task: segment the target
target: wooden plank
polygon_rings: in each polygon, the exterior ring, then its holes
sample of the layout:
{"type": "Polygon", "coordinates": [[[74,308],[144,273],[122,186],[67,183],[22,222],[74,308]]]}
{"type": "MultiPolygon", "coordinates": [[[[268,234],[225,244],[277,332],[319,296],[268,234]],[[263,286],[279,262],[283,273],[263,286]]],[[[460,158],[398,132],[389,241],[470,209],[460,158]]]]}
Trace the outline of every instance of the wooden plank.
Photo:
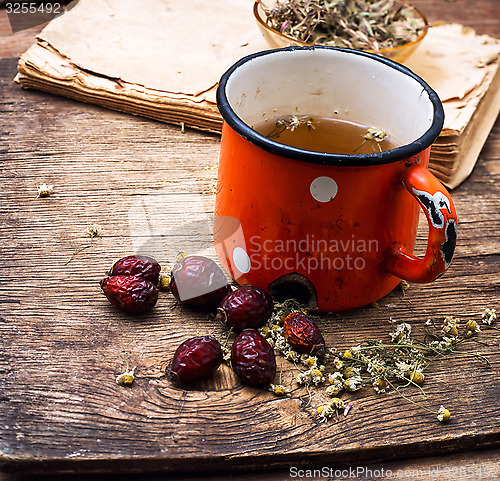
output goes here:
{"type": "Polygon", "coordinates": [[[480,0],[474,3],[474,8],[470,8],[470,4],[466,1],[462,0],[412,0],[410,3],[422,11],[427,17],[431,24],[436,21],[443,21],[447,23],[459,23],[473,28],[480,34],[486,34],[498,38],[499,34],[498,22],[497,19],[500,18],[500,3],[494,0],[480,0]]]}
{"type": "MultiPolygon", "coordinates": [[[[484,2],[476,2],[473,13],[470,9],[467,9],[467,22],[463,22],[465,5],[460,2],[440,2],[424,0],[422,3],[426,5],[425,10],[427,12],[431,11],[436,12],[433,19],[443,19],[449,21],[459,21],[473,26],[481,33],[488,33],[494,35],[499,35],[496,33],[497,23],[491,19],[495,19],[499,16],[490,13],[487,15],[483,15],[479,12],[484,10],[483,6],[484,2]]],[[[465,239],[463,238],[464,232],[464,228],[469,228],[471,235],[474,231],[474,221],[465,223],[461,216],[461,226],[460,233],[462,240],[456,253],[461,256],[476,255],[480,255],[484,247],[482,246],[481,236],[495,229],[495,224],[488,226],[486,223],[492,214],[493,214],[497,211],[493,210],[485,211],[484,208],[481,212],[483,213],[482,222],[483,231],[476,234],[474,244],[470,244],[472,240],[473,236],[469,236],[465,239]],[[470,245],[471,245],[476,253],[469,251],[470,245]]],[[[474,459],[464,459],[464,455],[455,455],[455,457],[449,457],[445,458],[448,464],[444,465],[457,468],[470,467],[479,465],[484,466],[480,463],[490,463],[489,465],[494,468],[497,466],[498,455],[494,455],[490,458],[483,453],[473,453],[474,459]]],[[[495,171],[495,166],[498,165],[498,152],[500,151],[498,141],[499,136],[498,133],[500,131],[497,127],[492,133],[488,142],[486,145],[482,155],[487,162],[484,163],[485,168],[489,173],[498,175],[498,167],[495,171]]],[[[82,233],[75,230],[74,235],[72,238],[67,239],[79,245],[85,245],[85,239],[82,239],[82,233]]],[[[389,463],[389,467],[395,465],[399,466],[420,466],[419,460],[402,463],[389,463]]],[[[476,299],[478,303],[488,299],[484,299],[480,293],[480,285],[475,286],[476,292],[476,299]]],[[[482,192],[482,188],[479,184],[475,192],[471,192],[472,197],[473,196],[477,195],[478,191],[482,192]]],[[[15,274],[21,276],[26,269],[22,268],[16,271],[15,274]]],[[[452,479],[452,477],[443,478],[443,474],[447,474],[443,469],[440,473],[440,478],[445,479],[452,479]]],[[[255,479],[264,479],[265,473],[259,473],[255,479]]],[[[26,41],[26,47],[19,48],[19,52],[17,55],[12,53],[12,56],[16,56],[30,44],[26,41]]],[[[495,177],[487,176],[487,181],[491,183],[495,181],[495,177]]],[[[31,251],[31,246],[27,245],[25,249],[21,252],[25,253],[31,251]]],[[[465,291],[468,289],[462,289],[461,295],[466,296],[469,294],[465,291]]],[[[0,49],[6,45],[3,39],[0,43],[0,49]]],[[[123,172],[113,180],[118,181],[123,174],[123,172]]],[[[283,475],[283,479],[288,478],[288,471],[283,475]]],[[[20,196],[20,199],[17,199],[16,202],[23,201],[24,197],[20,196]]],[[[460,302],[456,300],[455,305],[460,307],[460,302]]],[[[489,2],[491,7],[495,7],[495,3],[489,2]]],[[[419,313],[423,316],[425,312],[423,310],[419,313]]],[[[43,153],[47,155],[50,160],[50,153],[43,153]]],[[[79,184],[77,182],[74,187],[78,188],[79,184]]],[[[278,478],[270,477],[266,479],[277,479],[278,478]]],[[[176,169],[176,175],[181,173],[176,169]]],[[[434,464],[438,464],[438,461],[434,460],[434,464]]],[[[82,280],[85,281],[85,276],[82,276],[82,280]]],[[[416,5],[423,9],[425,9],[420,5],[416,5]]],[[[75,214],[79,211],[75,208],[75,214]]],[[[60,310],[56,310],[56,314],[60,312],[60,310]]],[[[220,478],[215,474],[216,479],[220,478]]],[[[432,19],[432,14],[428,17],[432,19]]],[[[34,159],[29,159],[31,163],[34,159]]],[[[85,175],[85,170],[81,172],[85,175]]],[[[495,252],[494,247],[491,252],[495,252]]],[[[414,3],[419,4],[416,0],[414,3]]],[[[71,195],[66,192],[67,196],[71,195]]],[[[496,8],[498,8],[498,4],[496,4],[496,8]]],[[[477,176],[473,178],[477,180],[477,176]]],[[[478,183],[482,183],[480,179],[478,183]]],[[[491,239],[495,242],[495,238],[491,239]]],[[[491,243],[487,243],[488,247],[491,243]]],[[[387,462],[384,466],[388,466],[387,462]]],[[[15,34],[19,37],[20,34],[15,34]]],[[[494,202],[492,207],[495,207],[494,202]]],[[[12,248],[12,252],[17,253],[15,252],[12,248]]],[[[454,262],[453,267],[454,269],[455,264],[454,262]]],[[[485,207],[483,203],[482,207],[485,207]]],[[[13,268],[16,266],[10,266],[13,268]]]]}
{"type": "Polygon", "coordinates": [[[32,45],[35,39],[35,35],[42,29],[42,26],[38,26],[25,30],[13,34],[8,18],[7,14],[3,6],[0,10],[0,58],[17,58],[32,45]]]}
{"type": "MultiPolygon", "coordinates": [[[[500,426],[497,403],[500,392],[498,346],[492,341],[483,346],[468,345],[490,358],[490,369],[464,355],[440,362],[430,371],[425,383],[429,407],[445,404],[454,412],[451,422],[445,426],[393,393],[377,395],[368,388],[349,397],[354,405],[348,416],[337,422],[319,425],[313,402],[307,404],[296,387],[289,398],[278,399],[270,393],[243,387],[227,366],[201,389],[184,391],[173,387],[163,373],[177,345],[191,335],[212,333],[222,338],[224,331],[203,313],[179,308],[169,294],[163,293],[153,313],[133,320],[110,307],[97,284],[114,260],[139,248],[158,253],[165,266],[172,262],[176,246],[189,251],[208,247],[218,151],[218,137],[197,132],[183,133],[177,128],[34,92],[25,92],[12,83],[15,60],[0,60],[2,186],[0,241],[0,335],[3,343],[0,352],[0,463],[3,469],[24,472],[123,472],[273,468],[309,464],[347,465],[390,460],[498,445],[500,426]],[[117,385],[114,377],[124,369],[121,354],[137,367],[135,384],[129,389],[117,385]],[[84,231],[93,222],[102,225],[103,234],[72,258],[73,253],[90,243],[84,231]],[[35,189],[42,181],[54,185],[53,196],[38,200],[35,189]]],[[[488,161],[498,159],[498,150],[487,150],[470,180],[454,192],[461,227],[457,256],[447,274],[432,284],[412,287],[405,296],[394,291],[375,307],[322,317],[320,324],[329,345],[343,350],[368,337],[380,338],[390,333],[389,317],[410,322],[418,331],[429,317],[437,321],[450,313],[469,320],[486,307],[498,307],[499,275],[495,176],[488,170],[488,161]]],[[[284,377],[291,383],[292,367],[284,362],[284,377]]],[[[412,399],[422,401],[418,392],[411,392],[412,399]]],[[[500,126],[497,122],[493,136],[497,139],[500,126]]]]}

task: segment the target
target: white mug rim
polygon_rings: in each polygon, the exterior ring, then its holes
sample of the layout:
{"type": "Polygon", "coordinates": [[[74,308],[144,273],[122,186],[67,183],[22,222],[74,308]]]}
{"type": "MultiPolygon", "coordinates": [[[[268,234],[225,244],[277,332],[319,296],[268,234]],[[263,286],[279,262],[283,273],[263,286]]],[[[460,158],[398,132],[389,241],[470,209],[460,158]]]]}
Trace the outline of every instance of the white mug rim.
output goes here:
{"type": "Polygon", "coordinates": [[[419,154],[430,146],[438,136],[444,124],[444,110],[437,93],[420,77],[403,65],[379,55],[367,52],[337,47],[319,46],[293,46],[277,49],[260,51],[244,57],[231,66],[221,77],[216,94],[217,106],[224,121],[239,135],[253,144],[273,154],[283,157],[316,164],[325,165],[360,166],[386,164],[400,161],[419,154]],[[416,80],[422,87],[426,91],[433,108],[433,115],[430,127],[418,138],[411,142],[389,150],[367,154],[355,154],[349,155],[310,151],[286,145],[270,139],[260,134],[241,119],[231,106],[226,90],[228,82],[234,72],[249,61],[262,56],[288,52],[310,50],[314,51],[319,49],[344,52],[350,54],[363,56],[384,64],[416,80]]]}

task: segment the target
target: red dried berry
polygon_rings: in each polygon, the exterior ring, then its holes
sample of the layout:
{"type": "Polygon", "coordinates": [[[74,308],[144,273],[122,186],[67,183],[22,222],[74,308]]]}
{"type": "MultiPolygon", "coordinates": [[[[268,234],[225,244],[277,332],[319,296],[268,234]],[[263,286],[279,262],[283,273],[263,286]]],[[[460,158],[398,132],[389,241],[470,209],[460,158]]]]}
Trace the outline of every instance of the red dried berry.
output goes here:
{"type": "Polygon", "coordinates": [[[254,387],[262,387],[266,386],[272,382],[276,373],[276,362],[273,350],[265,338],[254,329],[244,329],[236,339],[232,347],[231,354],[231,363],[234,371],[242,382],[254,387]]]}
{"type": "Polygon", "coordinates": [[[157,261],[152,257],[141,255],[130,255],[119,260],[114,264],[109,273],[109,276],[126,275],[134,275],[145,279],[156,285],[158,284],[161,267],[157,261]]]}
{"type": "Polygon", "coordinates": [[[296,312],[287,316],[284,321],[284,336],[297,352],[316,355],[320,355],[324,354],[325,348],[325,341],[319,329],[313,320],[301,312],[296,312]]]}
{"type": "Polygon", "coordinates": [[[210,377],[223,361],[223,353],[219,342],[211,336],[204,336],[200,337],[194,337],[182,343],[177,349],[173,357],[169,372],[170,378],[173,383],[178,385],[187,384],[203,380],[210,377]]]}
{"type": "Polygon", "coordinates": [[[158,289],[149,281],[140,277],[131,275],[128,276],[122,275],[104,278],[101,282],[101,287],[109,301],[120,310],[129,314],[141,314],[147,312],[153,308],[157,301],[158,297],[158,289]]]}
{"type": "Polygon", "coordinates": [[[241,331],[246,328],[257,328],[264,324],[269,318],[273,310],[273,305],[271,296],[264,290],[258,287],[250,286],[243,286],[225,296],[218,309],[216,318],[224,323],[228,327],[233,327],[236,331],[241,331]]]}
{"type": "Polygon", "coordinates": [[[170,282],[170,290],[178,301],[186,305],[197,307],[212,307],[218,305],[225,295],[231,292],[231,288],[223,272],[214,261],[202,256],[188,256],[175,265],[172,270],[170,282]]]}

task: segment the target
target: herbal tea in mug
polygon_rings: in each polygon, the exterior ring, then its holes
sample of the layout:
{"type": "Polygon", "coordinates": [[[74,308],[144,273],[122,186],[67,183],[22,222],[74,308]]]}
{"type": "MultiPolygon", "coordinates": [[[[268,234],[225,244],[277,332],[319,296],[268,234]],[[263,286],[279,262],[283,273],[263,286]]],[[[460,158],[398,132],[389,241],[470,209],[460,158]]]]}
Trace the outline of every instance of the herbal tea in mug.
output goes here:
{"type": "Polygon", "coordinates": [[[369,304],[385,296],[403,280],[411,282],[430,282],[444,272],[451,262],[456,242],[457,219],[452,200],[444,187],[428,170],[430,147],[442,128],[444,113],[439,97],[425,82],[402,65],[371,53],[328,47],[293,47],[259,52],[241,59],[222,76],[217,93],[218,106],[224,120],[222,133],[215,209],[214,244],[221,263],[239,284],[250,284],[268,290],[277,301],[292,297],[321,311],[339,311],[369,304]],[[414,252],[420,208],[426,216],[429,227],[425,256],[417,257],[414,252]]]}
{"type": "Polygon", "coordinates": [[[338,154],[366,154],[385,151],[395,148],[399,145],[382,130],[365,126],[352,122],[333,118],[304,115],[289,115],[265,120],[253,126],[254,130],[268,138],[287,145],[305,150],[338,154]]]}

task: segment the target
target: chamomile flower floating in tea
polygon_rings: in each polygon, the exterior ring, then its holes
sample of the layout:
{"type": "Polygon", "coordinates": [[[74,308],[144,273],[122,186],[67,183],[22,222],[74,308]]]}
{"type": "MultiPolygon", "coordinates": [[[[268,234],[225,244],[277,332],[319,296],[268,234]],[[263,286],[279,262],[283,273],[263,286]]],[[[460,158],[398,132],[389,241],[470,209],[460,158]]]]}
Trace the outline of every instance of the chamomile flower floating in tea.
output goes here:
{"type": "Polygon", "coordinates": [[[360,149],[367,141],[371,141],[372,145],[376,146],[380,152],[383,150],[380,144],[382,142],[387,138],[386,132],[380,129],[368,128],[366,133],[363,135],[364,139],[358,148],[356,148],[354,152],[360,149]]]}
{"type": "Polygon", "coordinates": [[[366,126],[353,122],[334,118],[304,115],[289,115],[265,120],[256,124],[253,128],[259,133],[272,140],[294,147],[310,151],[349,155],[358,154],[368,154],[392,149],[398,146],[397,142],[388,135],[384,130],[366,126]]]}
{"type": "Polygon", "coordinates": [[[309,44],[343,47],[377,52],[402,46],[416,41],[427,27],[425,20],[420,13],[412,7],[393,0],[286,0],[276,2],[273,7],[263,7],[267,16],[266,21],[268,26],[280,33],[309,44]]]}

